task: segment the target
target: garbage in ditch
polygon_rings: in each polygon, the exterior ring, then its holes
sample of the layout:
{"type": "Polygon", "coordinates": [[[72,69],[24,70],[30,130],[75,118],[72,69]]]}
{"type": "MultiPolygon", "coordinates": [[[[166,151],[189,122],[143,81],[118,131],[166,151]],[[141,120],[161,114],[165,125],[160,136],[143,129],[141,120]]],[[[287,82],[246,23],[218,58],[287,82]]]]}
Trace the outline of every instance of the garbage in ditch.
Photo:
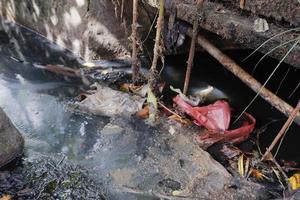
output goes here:
{"type": "Polygon", "coordinates": [[[193,118],[195,124],[199,126],[204,126],[208,131],[208,132],[197,137],[197,141],[205,146],[213,144],[220,141],[236,144],[243,142],[249,138],[249,135],[254,131],[256,121],[254,117],[247,113],[244,113],[244,117],[242,118],[241,126],[228,131],[231,120],[232,122],[231,109],[229,105],[225,100],[219,100],[214,103],[210,105],[199,107],[194,107],[185,102],[180,96],[176,96],[173,100],[175,104],[179,107],[179,109],[193,118]]]}
{"type": "Polygon", "coordinates": [[[98,115],[111,116],[109,117],[124,115],[129,116],[135,114],[140,110],[141,110],[143,105],[146,99],[136,95],[131,95],[127,93],[115,90],[103,85],[96,84],[96,89],[90,94],[82,94],[78,103],[77,101],[74,106],[80,110],[92,113],[98,115]]]}
{"type": "MultiPolygon", "coordinates": [[[[61,22],[53,8],[50,22],[55,26],[45,24],[48,39],[67,47],[62,50],[44,38],[36,41],[41,36],[21,26],[11,32],[5,21],[1,23],[0,38],[1,45],[0,52],[0,104],[12,119],[15,125],[25,136],[25,154],[18,153],[15,157],[21,157],[20,163],[11,163],[16,169],[6,165],[7,172],[0,172],[0,200],[31,198],[114,199],[219,199],[263,199],[285,197],[298,199],[299,193],[299,166],[296,150],[286,151],[294,155],[281,155],[289,146],[286,142],[290,128],[299,123],[300,101],[294,109],[294,99],[298,100],[298,82],[287,97],[281,100],[280,93],[288,78],[290,67],[276,89],[269,89],[270,81],[279,70],[281,64],[290,53],[296,51],[300,41],[297,28],[286,31],[286,20],[281,21],[284,32],[280,33],[281,27],[273,30],[277,23],[268,21],[268,27],[262,31],[245,30],[253,34],[242,36],[242,42],[254,43],[267,36],[268,40],[252,52],[247,51],[246,61],[262,48],[280,44],[269,51],[263,50],[263,54],[250,75],[241,58],[231,58],[226,49],[234,48],[236,56],[243,51],[238,44],[223,45],[223,37],[211,42],[210,31],[221,34],[226,31],[226,38],[241,34],[246,27],[240,26],[232,27],[233,20],[230,25],[219,18],[221,26],[210,26],[216,11],[226,15],[227,6],[214,6],[215,2],[196,1],[179,4],[175,1],[159,1],[152,3],[153,9],[148,9],[144,2],[135,1],[127,5],[124,0],[110,2],[110,7],[103,3],[105,12],[98,11],[99,4],[91,1],[76,1],[77,6],[71,6],[70,13],[63,15],[65,30],[56,31],[56,24],[61,22]],[[260,62],[268,55],[288,44],[292,45],[267,77],[257,80],[253,74],[260,62]],[[182,16],[182,5],[193,7],[194,12],[206,11],[207,3],[213,5],[214,12],[205,12],[200,21],[193,12],[187,21],[182,16]],[[257,102],[266,107],[269,113],[279,112],[280,117],[261,116],[257,102]],[[151,22],[151,27],[146,26],[138,13],[141,4],[151,22]],[[177,59],[183,60],[183,64],[175,64],[185,71],[177,73],[175,67],[169,64],[177,59]],[[106,67],[102,56],[113,58],[108,61],[112,66],[106,67]],[[198,63],[196,51],[200,50],[200,59],[210,64],[198,63]],[[222,69],[212,75],[208,72],[215,66],[222,69]],[[172,79],[176,81],[182,90],[170,86],[172,79]],[[230,79],[239,79],[234,86],[228,87],[230,79]],[[162,75],[167,70],[171,71],[165,80],[162,75]],[[225,30],[208,30],[212,27],[221,27],[225,30]],[[207,83],[207,87],[200,87],[199,81],[207,83]],[[200,67],[208,71],[194,73],[200,67]],[[214,95],[214,101],[206,99],[208,95],[214,95]],[[190,52],[188,56],[181,57],[181,52],[190,52]],[[237,89],[246,87],[249,94],[237,89]],[[269,128],[275,124],[282,127],[275,129],[269,128]],[[91,59],[101,60],[83,60],[80,56],[91,59]],[[146,31],[147,35],[142,35],[140,30],[146,31]],[[287,40],[282,43],[278,36],[287,40]],[[217,91],[226,95],[215,95],[217,91]],[[56,160],[63,153],[63,159],[56,160]],[[149,37],[151,45],[146,44],[149,37]],[[294,38],[284,37],[291,34],[294,38]],[[79,56],[75,56],[68,47],[79,56]],[[98,17],[92,16],[95,11],[98,17]],[[57,31],[63,35],[55,35],[57,31]]],[[[39,2],[32,7],[41,21],[48,8],[39,2]]],[[[255,17],[248,15],[237,19],[253,23],[255,17]]],[[[249,2],[241,1],[238,9],[249,9],[249,2]]],[[[294,63],[296,56],[291,54],[288,63],[294,63]]],[[[289,19],[294,28],[296,19],[289,19]]],[[[21,4],[29,11],[31,5],[21,4]]],[[[8,157],[1,166],[12,160],[8,157]]]]}

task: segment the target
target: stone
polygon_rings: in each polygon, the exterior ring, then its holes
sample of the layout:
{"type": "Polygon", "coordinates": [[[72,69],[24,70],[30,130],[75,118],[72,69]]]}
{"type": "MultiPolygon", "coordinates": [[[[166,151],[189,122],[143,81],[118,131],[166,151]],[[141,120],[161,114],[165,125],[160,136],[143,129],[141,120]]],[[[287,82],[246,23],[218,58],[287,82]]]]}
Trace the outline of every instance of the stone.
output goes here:
{"type": "Polygon", "coordinates": [[[0,107],[0,167],[5,166],[3,165],[7,164],[16,158],[22,155],[23,151],[24,141],[21,134],[19,132],[14,126],[10,120],[6,115],[2,109],[0,107]]]}

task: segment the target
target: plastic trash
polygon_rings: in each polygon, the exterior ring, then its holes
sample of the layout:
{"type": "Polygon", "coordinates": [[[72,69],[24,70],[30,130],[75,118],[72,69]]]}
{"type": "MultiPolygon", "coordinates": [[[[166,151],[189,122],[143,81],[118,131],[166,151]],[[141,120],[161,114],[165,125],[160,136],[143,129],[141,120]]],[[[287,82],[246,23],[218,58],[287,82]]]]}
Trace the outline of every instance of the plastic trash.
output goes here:
{"type": "Polygon", "coordinates": [[[190,116],[194,119],[194,123],[199,126],[203,126],[209,131],[197,137],[197,141],[207,146],[220,141],[231,142],[229,143],[237,144],[247,140],[250,135],[253,131],[255,127],[256,121],[254,117],[247,113],[245,113],[241,119],[240,126],[237,128],[232,130],[228,130],[230,125],[231,117],[231,109],[227,101],[223,100],[219,100],[214,103],[207,106],[200,107],[196,106],[194,107],[189,104],[182,99],[178,94],[173,100],[176,105],[184,112],[190,116]]]}
{"type": "Polygon", "coordinates": [[[125,115],[129,116],[134,114],[141,110],[143,105],[146,99],[138,96],[115,90],[103,85],[97,84],[97,90],[92,94],[88,95],[81,101],[76,103],[79,110],[84,111],[98,115],[110,116],[110,117],[118,115],[125,115]]]}

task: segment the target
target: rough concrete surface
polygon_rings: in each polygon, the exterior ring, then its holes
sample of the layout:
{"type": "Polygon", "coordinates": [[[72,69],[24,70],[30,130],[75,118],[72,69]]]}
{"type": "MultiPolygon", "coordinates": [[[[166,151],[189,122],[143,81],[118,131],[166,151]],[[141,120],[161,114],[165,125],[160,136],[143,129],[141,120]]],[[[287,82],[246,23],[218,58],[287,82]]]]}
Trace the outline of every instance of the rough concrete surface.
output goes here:
{"type": "MultiPolygon", "coordinates": [[[[106,0],[95,1],[85,0],[51,0],[47,1],[41,0],[28,0],[22,1],[2,0],[0,4],[1,9],[0,14],[9,20],[13,20],[38,32],[47,37],[50,41],[54,41],[59,45],[67,48],[71,50],[76,54],[83,57],[88,60],[94,58],[101,58],[124,57],[129,56],[128,36],[120,22],[118,13],[115,13],[114,1],[106,0]]],[[[126,4],[126,6],[130,6],[130,4],[126,4]]]]}
{"type": "MultiPolygon", "coordinates": [[[[285,55],[294,43],[296,38],[299,37],[299,32],[288,31],[293,28],[298,26],[300,22],[300,4],[295,0],[291,0],[282,2],[275,1],[271,3],[270,1],[263,1],[258,0],[254,1],[245,1],[246,5],[245,10],[240,9],[236,1],[204,1],[202,8],[198,12],[193,0],[173,0],[175,1],[168,0],[166,3],[166,11],[168,15],[172,14],[175,9],[177,18],[187,22],[191,25],[195,19],[198,19],[200,27],[205,30],[218,35],[227,40],[248,48],[255,49],[268,39],[273,38],[258,50],[263,53],[267,53],[270,52],[269,55],[279,60],[285,55]],[[269,30],[262,32],[255,31],[254,26],[254,21],[260,18],[266,19],[269,27],[269,30]],[[289,41],[291,41],[290,44],[280,45],[289,41]],[[279,36],[272,38],[272,37],[278,34],[281,34],[279,36]],[[287,31],[284,35],[279,33],[287,31]],[[270,51],[275,47],[276,48],[274,51],[270,51]],[[292,2],[291,6],[288,2],[292,2]],[[284,7],[280,5],[285,4],[284,7]],[[274,16],[276,12],[278,15],[274,16]],[[278,48],[276,47],[282,45],[278,48]]],[[[299,68],[299,60],[300,56],[299,45],[297,45],[289,55],[285,58],[285,62],[299,68]]],[[[154,6],[158,5],[148,0],[149,5],[154,6]]]]}
{"type": "Polygon", "coordinates": [[[22,137],[18,130],[17,130],[9,119],[1,108],[0,109],[0,167],[1,167],[14,159],[22,154],[23,150],[23,142],[24,142],[22,137]]]}

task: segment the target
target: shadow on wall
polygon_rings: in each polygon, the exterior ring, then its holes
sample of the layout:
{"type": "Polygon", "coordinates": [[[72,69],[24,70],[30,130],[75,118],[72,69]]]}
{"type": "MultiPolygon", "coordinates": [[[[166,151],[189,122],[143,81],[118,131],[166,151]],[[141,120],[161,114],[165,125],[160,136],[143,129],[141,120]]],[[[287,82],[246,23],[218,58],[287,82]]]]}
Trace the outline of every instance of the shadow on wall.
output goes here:
{"type": "MultiPolygon", "coordinates": [[[[82,57],[86,60],[95,59],[102,59],[123,58],[130,55],[128,40],[128,25],[125,20],[126,25],[122,25],[120,18],[121,13],[120,8],[121,0],[100,0],[96,1],[86,0],[26,0],[22,1],[14,0],[1,0],[0,5],[1,9],[0,14],[9,21],[15,21],[25,26],[38,32],[44,36],[49,40],[58,44],[58,45],[68,49],[77,55],[82,57]]],[[[124,11],[131,11],[131,3],[126,2],[124,11]]],[[[6,31],[10,28],[6,23],[2,22],[2,29],[6,31]]],[[[23,48],[16,43],[16,48],[23,48]]],[[[129,15],[126,19],[132,19],[129,15]]],[[[125,12],[125,17],[129,14],[125,12]]],[[[15,34],[19,34],[17,30],[15,34]]],[[[27,39],[25,36],[23,39],[27,39]]]]}

